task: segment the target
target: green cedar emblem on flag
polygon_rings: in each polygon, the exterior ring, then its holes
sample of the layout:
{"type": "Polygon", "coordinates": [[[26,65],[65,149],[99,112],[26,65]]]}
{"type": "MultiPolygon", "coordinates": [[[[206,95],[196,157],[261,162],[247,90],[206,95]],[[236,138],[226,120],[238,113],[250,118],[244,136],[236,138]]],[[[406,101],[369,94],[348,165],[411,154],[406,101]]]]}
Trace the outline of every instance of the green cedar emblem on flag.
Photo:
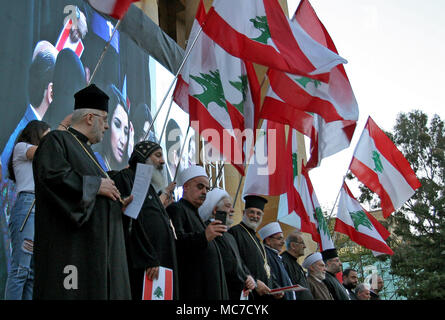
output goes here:
{"type": "Polygon", "coordinates": [[[383,171],[383,166],[380,158],[380,154],[376,151],[373,151],[372,153],[372,157],[375,166],[374,171],[382,173],[383,171]]]}
{"type": "Polygon", "coordinates": [[[373,226],[371,222],[366,215],[364,211],[360,210],[361,211],[350,212],[350,215],[352,219],[354,224],[354,228],[357,230],[360,225],[362,225],[367,228],[371,230],[373,229],[373,226]]]}
{"type": "Polygon", "coordinates": [[[164,295],[164,294],[161,288],[159,286],[155,289],[154,293],[153,293],[156,298],[161,299],[164,295]]]}
{"type": "Polygon", "coordinates": [[[265,44],[267,44],[268,39],[271,38],[270,32],[266,16],[258,16],[254,19],[249,19],[249,21],[253,23],[253,25],[256,29],[260,30],[261,34],[259,37],[252,39],[252,40],[265,44]]]}
{"type": "Polygon", "coordinates": [[[227,109],[222,83],[220,78],[220,74],[219,69],[215,71],[209,71],[209,74],[200,73],[200,77],[190,75],[190,77],[198,83],[203,88],[204,92],[193,96],[204,104],[207,109],[210,102],[215,102],[219,106],[223,108],[227,111],[227,109]]]}
{"type": "Polygon", "coordinates": [[[319,233],[321,231],[330,238],[330,235],[328,230],[328,226],[325,219],[324,218],[322,211],[320,207],[316,207],[318,208],[315,208],[315,213],[318,224],[318,229],[319,233]]]}
{"type": "Polygon", "coordinates": [[[238,110],[242,114],[243,114],[244,108],[244,103],[246,99],[247,90],[248,82],[247,75],[243,75],[239,76],[239,81],[229,81],[230,84],[236,89],[241,92],[242,96],[242,100],[241,102],[237,104],[233,104],[238,110]]]}
{"type": "Polygon", "coordinates": [[[321,83],[321,81],[313,79],[312,79],[305,77],[301,77],[299,78],[295,78],[295,82],[296,81],[302,86],[303,86],[305,89],[308,84],[309,83],[313,83],[316,89],[321,83]]]}

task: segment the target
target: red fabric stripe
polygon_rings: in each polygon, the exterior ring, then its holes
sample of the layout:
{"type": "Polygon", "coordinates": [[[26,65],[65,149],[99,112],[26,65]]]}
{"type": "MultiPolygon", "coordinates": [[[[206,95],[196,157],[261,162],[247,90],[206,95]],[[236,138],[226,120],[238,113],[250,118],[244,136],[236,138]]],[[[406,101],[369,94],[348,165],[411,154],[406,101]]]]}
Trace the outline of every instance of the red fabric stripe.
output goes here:
{"type": "Polygon", "coordinates": [[[374,140],[376,147],[380,152],[391,164],[395,168],[403,175],[405,179],[414,191],[421,186],[420,182],[417,178],[409,163],[403,155],[394,144],[386,135],[376,124],[370,116],[369,118],[366,127],[368,129],[370,137],[374,140]]]}
{"type": "Polygon", "coordinates": [[[376,239],[365,234],[359,232],[351,226],[345,223],[341,220],[337,218],[334,230],[349,236],[350,239],[358,244],[371,250],[389,254],[392,255],[393,253],[392,249],[386,244],[376,239]]]}
{"type": "Polygon", "coordinates": [[[72,23],[72,20],[70,19],[67,24],[58,40],[56,48],[59,52],[60,51],[64,48],[64,45],[69,36],[70,31],[72,23]]]}
{"type": "Polygon", "coordinates": [[[266,96],[264,100],[262,109],[260,114],[262,118],[272,120],[276,122],[287,124],[294,128],[298,131],[311,138],[311,133],[313,125],[313,117],[307,113],[294,108],[285,103],[282,102],[271,97],[266,96]]]}
{"type": "Polygon", "coordinates": [[[384,218],[387,218],[395,210],[390,197],[381,184],[376,173],[364,164],[359,160],[357,158],[353,157],[350,167],[351,172],[363,183],[372,191],[378,194],[379,198],[380,196],[382,210],[384,218]]]}
{"type": "Polygon", "coordinates": [[[144,272],[144,285],[143,296],[143,300],[151,300],[152,294],[152,289],[153,281],[149,280],[147,276],[146,272],[144,272]]]}
{"type": "Polygon", "coordinates": [[[79,43],[76,48],[76,52],[75,50],[76,55],[80,57],[81,53],[82,55],[83,49],[84,48],[82,42],[79,42],[79,43]]]}
{"type": "MultiPolygon", "coordinates": [[[[189,109],[190,121],[199,121],[199,133],[201,136],[204,130],[209,128],[214,129],[218,132],[220,141],[214,141],[211,139],[210,143],[221,152],[222,152],[228,161],[239,171],[241,175],[244,175],[244,168],[243,164],[244,156],[241,149],[237,148],[237,143],[233,144],[234,140],[235,139],[231,138],[231,146],[230,150],[224,147],[224,136],[228,136],[228,133],[224,134],[224,129],[211,115],[208,111],[195,97],[189,96],[189,109]]],[[[207,140],[208,137],[203,135],[203,137],[207,140]]]]}
{"type": "Polygon", "coordinates": [[[268,77],[269,78],[271,87],[278,96],[292,107],[300,110],[301,111],[313,112],[318,114],[323,117],[326,122],[329,122],[343,119],[339,114],[331,102],[319,98],[311,95],[308,93],[298,85],[284,73],[269,68],[268,77]]]}
{"type": "Polygon", "coordinates": [[[173,300],[173,281],[172,270],[165,270],[165,285],[164,296],[164,300],[173,300]]]}
{"type": "Polygon", "coordinates": [[[113,10],[113,12],[109,15],[112,17],[116,19],[121,19],[126,13],[130,6],[132,2],[135,2],[139,0],[116,0],[113,10]]]}

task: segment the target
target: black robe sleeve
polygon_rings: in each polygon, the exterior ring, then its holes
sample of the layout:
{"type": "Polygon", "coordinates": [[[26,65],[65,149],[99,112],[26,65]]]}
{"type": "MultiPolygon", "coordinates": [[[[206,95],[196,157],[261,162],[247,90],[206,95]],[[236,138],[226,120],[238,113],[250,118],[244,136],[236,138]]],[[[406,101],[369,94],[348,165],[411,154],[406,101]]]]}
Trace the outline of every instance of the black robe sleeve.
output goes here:
{"type": "Polygon", "coordinates": [[[33,161],[33,165],[34,175],[38,177],[48,194],[52,194],[52,200],[59,210],[78,227],[81,227],[85,222],[89,220],[95,206],[96,196],[101,184],[101,176],[86,176],[79,174],[67,160],[67,148],[61,135],[51,135],[44,138],[36,152],[35,159],[39,159],[39,161],[33,161]],[[66,201],[68,194],[71,201],[66,201]]]}

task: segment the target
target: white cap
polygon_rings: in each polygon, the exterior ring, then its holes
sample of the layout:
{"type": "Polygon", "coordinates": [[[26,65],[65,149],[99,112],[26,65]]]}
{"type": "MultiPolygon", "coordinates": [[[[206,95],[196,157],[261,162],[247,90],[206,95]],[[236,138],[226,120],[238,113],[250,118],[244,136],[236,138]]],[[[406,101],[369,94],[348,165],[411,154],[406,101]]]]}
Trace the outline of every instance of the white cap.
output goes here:
{"type": "Polygon", "coordinates": [[[206,198],[202,205],[199,207],[198,211],[201,218],[204,222],[208,220],[209,220],[210,217],[215,207],[220,200],[227,197],[228,198],[230,197],[228,193],[224,190],[219,188],[214,188],[206,194],[206,198]]]}
{"type": "Polygon", "coordinates": [[[277,222],[271,222],[258,231],[259,234],[262,240],[263,240],[272,235],[278,233],[282,232],[282,230],[279,223],[277,222]]]}
{"type": "Polygon", "coordinates": [[[202,166],[193,165],[181,171],[178,175],[177,184],[178,186],[182,186],[188,181],[196,177],[198,177],[203,176],[208,178],[208,177],[205,170],[202,166]]]}
{"type": "Polygon", "coordinates": [[[307,269],[314,263],[320,260],[322,260],[322,256],[320,252],[316,252],[307,256],[306,257],[303,262],[302,265],[303,268],[307,269]]]}

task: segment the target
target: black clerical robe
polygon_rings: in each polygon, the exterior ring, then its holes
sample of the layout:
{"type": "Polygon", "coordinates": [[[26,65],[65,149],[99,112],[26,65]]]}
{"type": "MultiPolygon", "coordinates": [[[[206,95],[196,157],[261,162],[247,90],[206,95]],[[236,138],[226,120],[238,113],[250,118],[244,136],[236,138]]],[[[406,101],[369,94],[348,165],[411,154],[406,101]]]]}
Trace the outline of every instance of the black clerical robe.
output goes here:
{"type": "Polygon", "coordinates": [[[296,300],[312,300],[314,299],[309,289],[307,279],[305,273],[303,269],[298,262],[296,258],[286,251],[281,254],[281,255],[284,266],[291,280],[292,284],[297,284],[303,287],[308,288],[308,290],[298,291],[295,292],[296,300]]]}
{"type": "MultiPolygon", "coordinates": [[[[270,264],[272,277],[273,281],[273,288],[277,288],[291,286],[292,284],[288,274],[283,264],[282,259],[279,255],[278,251],[277,251],[272,248],[265,246],[265,248],[269,264],[270,264]]],[[[295,296],[293,291],[288,291],[284,293],[284,300],[295,300],[295,296]]]]}
{"type": "MultiPolygon", "coordinates": [[[[145,270],[150,267],[162,266],[173,270],[173,297],[176,301],[179,297],[178,272],[176,255],[175,236],[171,221],[153,186],[150,185],[147,195],[140,212],[136,220],[124,215],[123,217],[128,261],[133,300],[141,300],[143,287],[143,278],[145,270]]],[[[135,171],[130,168],[108,173],[115,182],[116,186],[120,192],[122,197],[126,197],[130,195],[133,187],[135,175],[135,171]]]]}
{"type": "MultiPolygon", "coordinates": [[[[266,262],[268,266],[267,255],[263,245],[257,237],[254,230],[251,229],[242,222],[241,223],[230,228],[229,231],[234,237],[238,245],[241,257],[249,272],[255,280],[260,280],[266,284],[270,288],[272,288],[272,277],[267,274],[265,267],[266,262]]],[[[253,297],[255,300],[261,298],[253,291],[253,297]]]]}
{"type": "Polygon", "coordinates": [[[325,283],[334,299],[335,300],[350,300],[345,288],[343,286],[337,279],[334,275],[327,271],[326,272],[326,276],[324,282],[325,283]]]}
{"type": "Polygon", "coordinates": [[[178,202],[170,204],[166,209],[173,223],[177,237],[176,245],[178,261],[180,300],[225,300],[229,299],[222,258],[216,242],[213,240],[209,242],[205,235],[206,226],[200,217],[197,209],[191,203],[184,199],[180,199],[178,202]]]}
{"type": "Polygon", "coordinates": [[[217,244],[220,250],[223,261],[226,279],[229,295],[230,300],[240,300],[241,294],[245,286],[245,282],[249,273],[248,269],[244,264],[242,260],[240,255],[238,246],[232,234],[226,232],[220,237],[215,238],[217,244]]]}
{"type": "Polygon", "coordinates": [[[35,213],[35,231],[34,254],[35,270],[33,299],[131,299],[123,228],[121,203],[97,194],[102,179],[105,175],[94,162],[94,154],[87,142],[87,137],[70,127],[69,131],[52,131],[43,138],[35,155],[33,165],[36,198],[35,213]]]}

